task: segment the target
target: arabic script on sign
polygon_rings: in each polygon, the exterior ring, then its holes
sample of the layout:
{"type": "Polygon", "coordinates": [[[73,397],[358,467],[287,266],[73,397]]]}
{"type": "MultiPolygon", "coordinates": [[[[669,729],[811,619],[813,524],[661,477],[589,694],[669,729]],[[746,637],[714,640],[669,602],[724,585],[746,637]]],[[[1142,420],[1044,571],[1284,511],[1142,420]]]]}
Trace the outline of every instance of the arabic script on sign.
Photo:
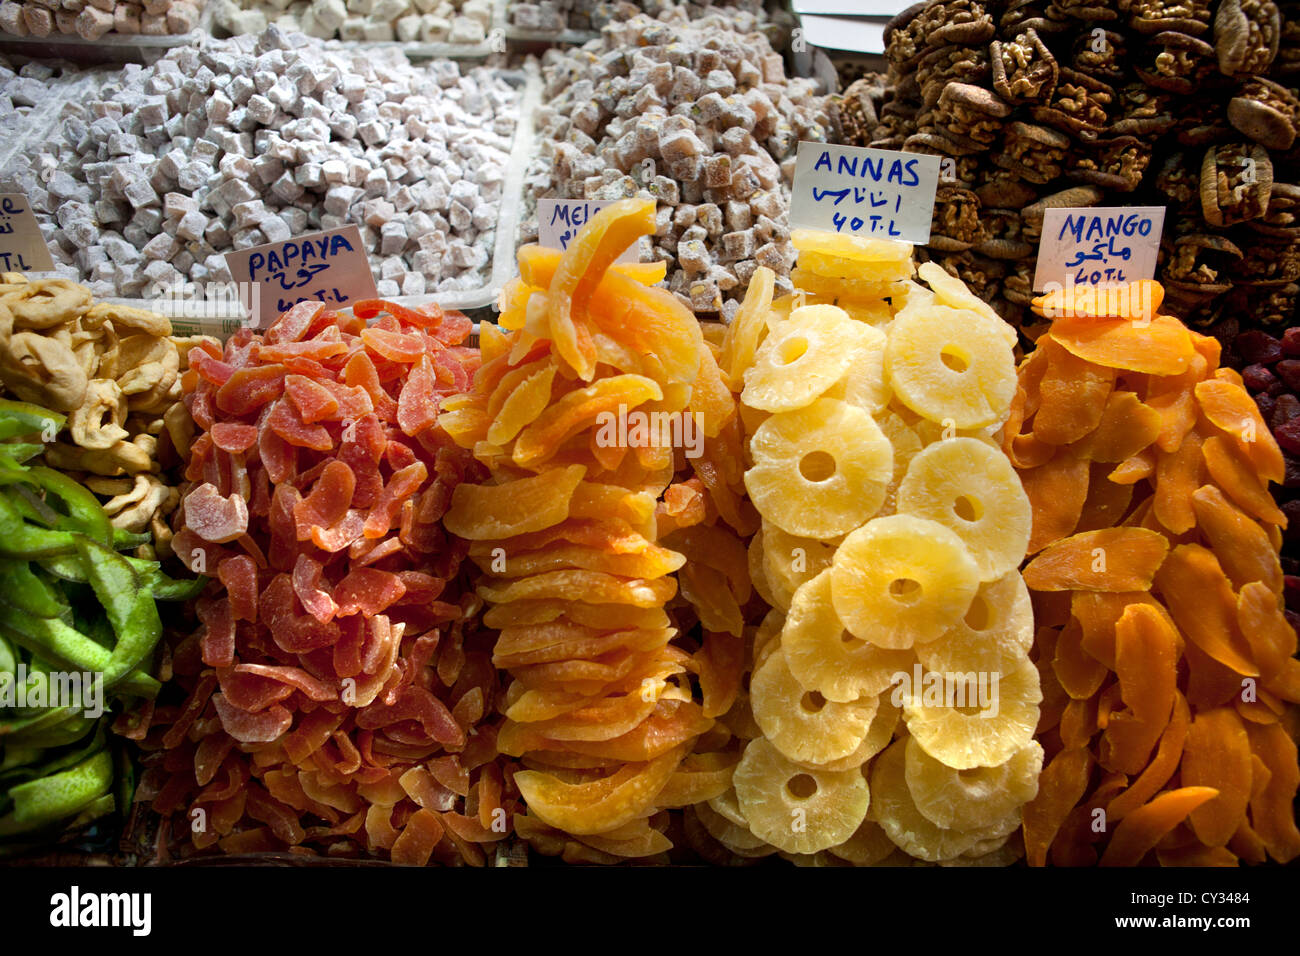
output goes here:
{"type": "Polygon", "coordinates": [[[0,194],[0,272],[48,272],[54,269],[52,257],[41,233],[38,222],[25,195],[17,193],[0,194]]]}
{"type": "Polygon", "coordinates": [[[919,244],[928,243],[941,160],[936,156],[806,142],[799,143],[790,214],[791,227],[802,227],[872,238],[901,240],[919,244]]]}
{"type": "Polygon", "coordinates": [[[225,257],[233,279],[237,282],[259,283],[262,287],[259,314],[253,317],[258,328],[267,329],[283,311],[302,301],[320,301],[332,309],[343,308],[359,300],[378,297],[358,226],[350,226],[228,253],[225,257]]]}
{"type": "Polygon", "coordinates": [[[1053,285],[1117,285],[1154,277],[1165,212],[1164,207],[1049,208],[1045,213],[1033,288],[1042,292],[1053,285]]]}

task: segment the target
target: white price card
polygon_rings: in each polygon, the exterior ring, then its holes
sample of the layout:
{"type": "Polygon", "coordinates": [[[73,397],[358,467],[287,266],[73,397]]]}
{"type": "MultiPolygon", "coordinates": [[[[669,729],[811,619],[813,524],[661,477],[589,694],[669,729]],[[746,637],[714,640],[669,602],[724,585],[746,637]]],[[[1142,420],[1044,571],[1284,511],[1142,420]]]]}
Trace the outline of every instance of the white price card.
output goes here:
{"type": "Polygon", "coordinates": [[[258,329],[267,329],[285,311],[301,301],[322,301],[328,309],[341,309],[359,300],[378,298],[377,292],[360,232],[356,225],[305,235],[294,239],[260,245],[225,254],[227,265],[235,282],[257,285],[252,320],[258,329]]]}
{"type": "Polygon", "coordinates": [[[871,238],[902,240],[920,245],[928,243],[940,168],[940,157],[928,155],[806,142],[799,142],[790,215],[791,228],[801,227],[871,238]]]}
{"type": "Polygon", "coordinates": [[[1044,218],[1033,287],[1038,292],[1071,285],[1107,286],[1154,278],[1165,212],[1165,207],[1084,207],[1047,209],[1044,218]]]}
{"type": "Polygon", "coordinates": [[[0,194],[0,272],[49,272],[55,268],[47,245],[40,231],[38,222],[25,195],[18,193],[0,194]]]}
{"type": "MultiPolygon", "coordinates": [[[[537,200],[539,245],[564,251],[581,228],[598,212],[611,204],[611,200],[563,199],[543,198],[537,200]]],[[[640,261],[638,244],[633,244],[620,255],[616,262],[633,263],[640,261]]]]}

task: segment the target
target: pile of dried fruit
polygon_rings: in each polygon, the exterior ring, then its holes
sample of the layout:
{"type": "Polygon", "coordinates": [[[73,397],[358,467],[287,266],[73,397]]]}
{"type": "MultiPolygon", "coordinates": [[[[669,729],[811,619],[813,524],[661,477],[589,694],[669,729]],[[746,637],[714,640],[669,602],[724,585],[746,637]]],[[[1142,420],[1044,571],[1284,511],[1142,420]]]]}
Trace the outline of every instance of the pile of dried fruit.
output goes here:
{"type": "Polygon", "coordinates": [[[122,727],[147,752],[142,793],[172,825],[176,839],[233,853],[292,848],[338,855],[385,854],[395,862],[484,862],[483,845],[505,838],[514,804],[496,764],[495,732],[482,721],[496,708],[497,678],[486,639],[475,624],[478,602],[459,585],[465,545],[446,535],[440,522],[457,484],[482,472],[437,423],[443,400],[466,389],[479,363],[478,351],[461,345],[472,326],[463,315],[370,301],[345,318],[311,301],[288,310],[264,335],[241,329],[221,350],[207,344],[191,351],[184,399],[201,433],[191,447],[175,551],[193,570],[217,576],[196,610],[202,626],[173,649],[163,671],[185,692],[181,702],[146,708],[122,727]]]}
{"type": "Polygon", "coordinates": [[[933,0],[908,7],[885,31],[890,70],[884,84],[871,77],[849,88],[838,107],[845,141],[951,157],[951,174],[939,187],[929,254],[1017,325],[1029,306],[1035,250],[1046,208],[1067,206],[1168,205],[1159,276],[1191,325],[1209,324],[1220,314],[1250,314],[1269,324],[1290,325],[1300,291],[1300,242],[1296,218],[1300,189],[1295,178],[1300,111],[1295,48],[1300,19],[1296,6],[1267,0],[1093,3],[1076,0],[933,0]]]}
{"type": "MultiPolygon", "coordinates": [[[[502,294],[502,334],[483,325],[483,365],[468,396],[448,402],[441,424],[492,473],[489,482],[459,485],[445,519],[449,531],[472,541],[470,555],[484,573],[476,592],[490,605],[483,622],[500,630],[492,660],[510,674],[498,747],[524,765],[512,776],[529,810],[514,820],[517,831],[541,851],[584,861],[654,856],[670,848],[663,808],[687,804],[724,788],[732,770],[724,756],[687,754],[715,724],[694,697],[687,675],[694,664],[665,608],[675,595],[684,556],[664,546],[660,533],[702,521],[706,498],[724,516],[740,502],[719,451],[710,452],[729,424],[739,462],[739,436],[734,402],[694,316],[669,293],[648,284],[663,278],[663,267],[614,266],[620,252],[655,229],[654,202],[624,199],[595,215],[563,254],[531,245],[519,250],[520,278],[502,294]],[[703,445],[695,484],[671,484],[698,428],[703,445]]],[[[706,630],[727,628],[727,608],[748,597],[747,575],[741,593],[696,603],[706,630]]]]}
{"type": "Polygon", "coordinates": [[[926,861],[1013,860],[1009,839],[1020,824],[1020,806],[1034,794],[1042,754],[1032,738],[1039,698],[1038,675],[1027,657],[1032,635],[1029,596],[1017,570],[1030,532],[1029,506],[1013,469],[993,439],[1008,415],[1015,387],[1012,329],[937,265],[921,267],[928,289],[912,281],[911,245],[795,231],[799,262],[793,276],[805,304],[771,297],[771,280],[754,284],[723,345],[743,370],[742,408],[752,463],[744,479],[763,524],[748,553],[754,584],[774,608],[752,637],[748,699],[752,730],[737,725],[736,735],[748,738],[731,790],[690,811],[716,840],[741,857],[781,851],[797,862],[830,863],[825,854],[860,866],[880,862],[896,849],[926,861]]]}
{"type": "Polygon", "coordinates": [[[164,577],[157,562],[118,553],[139,543],[136,536],[116,529],[95,497],[79,483],[51,468],[31,463],[67,422],[63,415],[26,403],[0,401],[0,468],[5,476],[0,495],[0,855],[57,837],[61,830],[77,828],[121,808],[113,788],[116,766],[105,735],[108,707],[124,699],[153,698],[160,686],[147,672],[163,628],[155,599],[181,600],[196,595],[203,582],[177,582],[164,577]]]}
{"type": "Polygon", "coordinates": [[[1036,302],[1046,315],[1059,314],[1020,369],[1020,382],[1003,446],[1019,470],[1033,508],[1032,559],[1023,572],[1035,601],[1037,660],[1045,697],[1038,733],[1048,760],[1036,799],[1025,808],[1025,844],[1030,864],[1071,865],[1137,865],[1150,857],[1169,865],[1227,865],[1300,856],[1293,802],[1300,778],[1294,734],[1300,690],[1295,633],[1282,611],[1283,577],[1277,554],[1286,518],[1268,494],[1268,482],[1284,478],[1283,456],[1236,372],[1219,367],[1219,342],[1188,330],[1175,318],[1158,314],[1162,292],[1154,283],[1127,300],[1150,308],[1084,308],[1060,295],[1036,302]]]}

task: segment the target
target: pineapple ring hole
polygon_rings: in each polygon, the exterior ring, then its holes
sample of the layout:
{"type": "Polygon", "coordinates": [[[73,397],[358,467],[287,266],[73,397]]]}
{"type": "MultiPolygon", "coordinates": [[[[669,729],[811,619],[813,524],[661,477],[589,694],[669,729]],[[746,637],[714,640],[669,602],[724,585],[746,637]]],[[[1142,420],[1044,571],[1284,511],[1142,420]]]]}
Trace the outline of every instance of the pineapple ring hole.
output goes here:
{"type": "Polygon", "coordinates": [[[982,504],[978,499],[974,499],[964,495],[959,495],[954,503],[953,510],[957,517],[968,522],[977,522],[983,515],[984,509],[982,504]]]}
{"type": "Polygon", "coordinates": [[[781,343],[776,352],[775,357],[777,364],[784,366],[792,364],[807,353],[809,345],[807,338],[799,336],[794,336],[781,343]]]}
{"type": "Polygon", "coordinates": [[[855,646],[866,643],[847,630],[843,630],[841,636],[842,643],[846,645],[855,646]]]}
{"type": "Polygon", "coordinates": [[[822,710],[826,704],[826,700],[820,692],[814,690],[810,692],[805,693],[800,700],[800,704],[803,710],[810,713],[816,713],[822,710]]]}
{"type": "Polygon", "coordinates": [[[911,604],[919,600],[922,589],[918,581],[908,578],[900,578],[891,582],[889,586],[889,593],[895,600],[905,604],[911,604]]]}
{"type": "Polygon", "coordinates": [[[786,787],[791,796],[797,799],[804,800],[809,798],[816,794],[818,788],[816,780],[810,774],[798,774],[788,781],[786,787]]]}
{"type": "Polygon", "coordinates": [[[834,476],[836,472],[836,462],[833,456],[824,451],[818,450],[809,453],[802,458],[799,465],[799,471],[806,480],[816,483],[824,482],[834,476]]]}
{"type": "Polygon", "coordinates": [[[978,595],[973,600],[963,620],[972,630],[979,631],[985,630],[992,625],[992,614],[986,601],[978,595]]]}
{"type": "Polygon", "coordinates": [[[966,372],[970,365],[970,358],[968,353],[954,345],[947,345],[940,351],[940,359],[944,366],[958,374],[966,372]]]}

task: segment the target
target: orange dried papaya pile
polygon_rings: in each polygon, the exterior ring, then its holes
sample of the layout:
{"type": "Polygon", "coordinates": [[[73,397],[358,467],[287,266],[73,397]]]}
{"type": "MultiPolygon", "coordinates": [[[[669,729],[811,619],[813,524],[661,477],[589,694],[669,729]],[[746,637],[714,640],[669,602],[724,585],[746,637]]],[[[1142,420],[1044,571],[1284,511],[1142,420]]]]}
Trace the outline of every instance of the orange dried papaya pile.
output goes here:
{"type": "Polygon", "coordinates": [[[514,817],[515,832],[539,851],[579,863],[661,857],[671,847],[666,810],[709,797],[727,787],[734,759],[720,752],[727,734],[714,732],[716,716],[728,707],[741,681],[735,644],[740,638],[739,610],[750,590],[743,546],[734,535],[751,524],[739,471],[739,429],[734,399],[693,314],[668,292],[652,287],[662,269],[614,264],[621,251],[655,228],[654,203],[625,199],[595,215],[563,253],[530,245],[518,251],[520,274],[502,293],[500,327],[482,326],[482,364],[468,393],[445,404],[440,424],[490,472],[487,481],[458,485],[444,520],[449,531],[471,542],[469,555],[480,571],[476,592],[488,606],[483,622],[498,631],[493,662],[509,674],[497,747],[518,761],[511,774],[528,810],[514,817]],[[679,620],[686,607],[708,635],[699,648],[679,640],[679,620]],[[704,702],[696,699],[691,674],[698,676],[704,702]]]}
{"type": "Polygon", "coordinates": [[[1282,454],[1235,371],[1219,367],[1219,344],[1169,316],[1107,315],[1071,308],[1068,293],[1035,302],[1040,312],[1060,313],[1019,368],[1019,384],[1002,446],[1019,471],[1034,512],[1025,576],[1036,608],[1035,659],[1045,695],[1037,734],[1047,759],[1037,795],[1024,809],[1024,840],[1030,865],[1220,865],[1292,860],[1300,854],[1293,802],[1300,779],[1295,739],[1300,728],[1300,670],[1295,633],[1283,613],[1283,576],[1278,556],[1285,519],[1268,492],[1285,475],[1282,454]]]}

